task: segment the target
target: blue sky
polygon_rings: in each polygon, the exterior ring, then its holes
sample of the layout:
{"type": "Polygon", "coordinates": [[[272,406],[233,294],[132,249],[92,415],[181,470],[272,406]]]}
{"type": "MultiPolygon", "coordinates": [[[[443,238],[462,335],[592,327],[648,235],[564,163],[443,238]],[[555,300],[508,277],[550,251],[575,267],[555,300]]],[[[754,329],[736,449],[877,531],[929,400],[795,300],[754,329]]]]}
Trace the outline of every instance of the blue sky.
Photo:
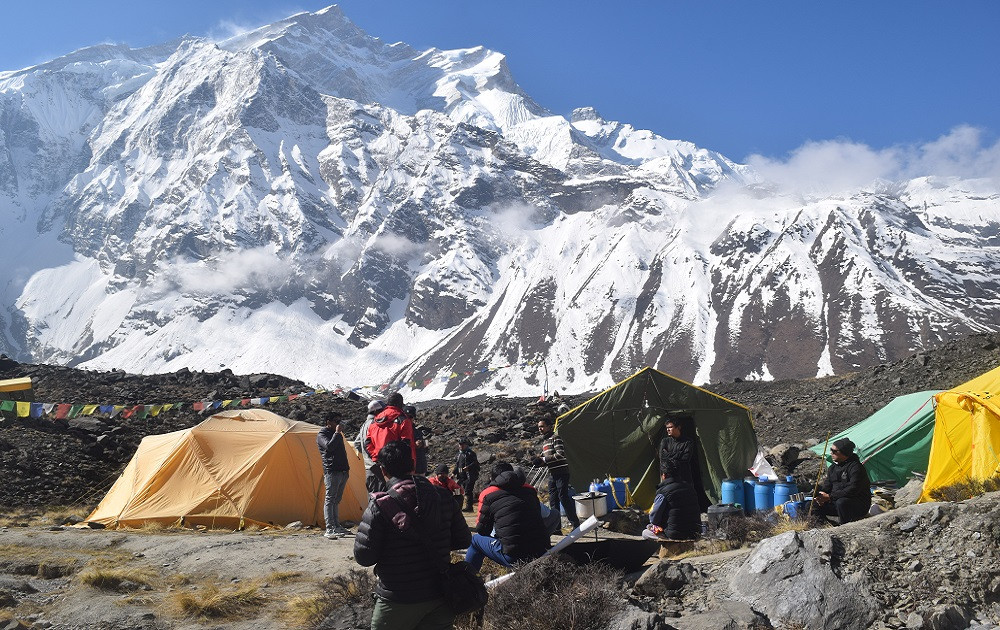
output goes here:
{"type": "MultiPolygon", "coordinates": [[[[995,145],[1000,125],[1000,2],[973,0],[954,3],[892,0],[821,3],[777,0],[765,2],[633,1],[602,2],[446,0],[347,0],[340,3],[348,17],[371,34],[388,41],[404,41],[418,48],[453,48],[483,45],[505,53],[516,80],[542,105],[565,116],[576,106],[595,106],[607,119],[622,120],[671,138],[688,140],[741,161],[753,153],[785,160],[806,143],[825,141],[862,145],[874,151],[926,145],[961,128],[979,129],[975,144],[995,145]]],[[[235,29],[260,25],[302,10],[319,10],[327,2],[269,0],[63,1],[9,3],[3,8],[4,37],[0,38],[0,70],[18,69],[99,42],[124,42],[134,46],[162,42],[184,34],[220,37],[235,29]]]]}

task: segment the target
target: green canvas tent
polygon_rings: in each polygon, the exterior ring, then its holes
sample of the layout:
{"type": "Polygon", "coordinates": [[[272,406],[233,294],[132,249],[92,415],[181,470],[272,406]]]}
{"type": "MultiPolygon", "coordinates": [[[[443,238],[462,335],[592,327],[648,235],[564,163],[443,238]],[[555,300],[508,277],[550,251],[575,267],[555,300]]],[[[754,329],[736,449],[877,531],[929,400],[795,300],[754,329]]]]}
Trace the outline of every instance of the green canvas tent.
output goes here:
{"type": "Polygon", "coordinates": [[[666,414],[672,411],[682,411],[694,418],[702,478],[706,491],[715,504],[719,501],[722,480],[729,478],[742,478],[754,461],[758,448],[750,411],[743,406],[664,373],[648,367],[557,418],[556,429],[563,441],[574,487],[582,491],[588,488],[591,481],[608,477],[628,477],[635,502],[644,509],[651,506],[659,479],[658,449],[663,436],[666,414]]]}
{"type": "MultiPolygon", "coordinates": [[[[857,454],[864,464],[872,481],[893,480],[900,486],[906,483],[913,471],[926,472],[935,424],[935,412],[934,397],[940,390],[913,393],[897,397],[870,417],[830,438],[830,443],[845,437],[855,443],[857,454]]],[[[824,443],[810,449],[818,454],[823,455],[824,443]]],[[[831,456],[827,453],[827,463],[833,462],[831,456]]]]}

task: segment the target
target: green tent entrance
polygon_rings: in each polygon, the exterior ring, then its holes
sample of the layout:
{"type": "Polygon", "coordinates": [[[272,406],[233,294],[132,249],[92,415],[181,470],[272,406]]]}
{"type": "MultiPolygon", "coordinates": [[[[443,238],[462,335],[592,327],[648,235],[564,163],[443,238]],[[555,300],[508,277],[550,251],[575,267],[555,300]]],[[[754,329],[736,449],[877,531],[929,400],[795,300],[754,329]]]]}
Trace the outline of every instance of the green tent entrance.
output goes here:
{"type": "MultiPolygon", "coordinates": [[[[845,437],[854,442],[857,454],[864,464],[872,481],[893,480],[901,487],[909,480],[913,471],[923,472],[927,470],[935,422],[935,410],[934,397],[940,390],[918,392],[897,397],[868,418],[830,438],[830,443],[845,437]]],[[[824,444],[820,444],[810,449],[815,453],[823,455],[824,444]]],[[[833,462],[831,456],[827,452],[827,463],[833,462]]]]}
{"type": "Polygon", "coordinates": [[[559,417],[555,428],[563,441],[571,473],[571,481],[578,490],[586,489],[593,480],[609,477],[629,477],[635,503],[646,510],[651,506],[659,479],[659,444],[665,434],[664,423],[669,412],[682,412],[693,417],[703,484],[714,504],[720,501],[722,480],[730,478],[743,478],[757,455],[758,445],[750,411],[746,407],[652,368],[647,367],[559,417]]]}

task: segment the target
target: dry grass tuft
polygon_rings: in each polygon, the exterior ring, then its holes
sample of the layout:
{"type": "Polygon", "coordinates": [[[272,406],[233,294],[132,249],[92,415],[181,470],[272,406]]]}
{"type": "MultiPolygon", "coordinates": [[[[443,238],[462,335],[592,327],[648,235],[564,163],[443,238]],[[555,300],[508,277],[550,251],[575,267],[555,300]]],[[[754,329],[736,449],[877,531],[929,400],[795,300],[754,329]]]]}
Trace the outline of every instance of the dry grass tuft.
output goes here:
{"type": "MultiPolygon", "coordinates": [[[[95,566],[82,570],[77,579],[83,584],[104,590],[118,591],[131,584],[139,586],[148,586],[152,584],[156,577],[155,571],[147,567],[105,567],[95,566]]],[[[134,590],[134,588],[128,588],[127,590],[134,590]]]]}
{"type": "Polygon", "coordinates": [[[21,527],[65,525],[74,523],[84,519],[89,513],[88,509],[77,507],[57,507],[43,509],[31,509],[11,511],[0,515],[0,526],[7,527],[21,527]]]}
{"type": "Polygon", "coordinates": [[[525,565],[517,570],[515,576],[492,590],[487,604],[482,613],[480,626],[476,615],[467,615],[456,620],[455,629],[460,630],[473,630],[481,627],[485,630],[549,630],[553,628],[572,628],[576,630],[603,630],[626,603],[620,587],[621,574],[600,563],[577,565],[570,559],[560,554],[554,554],[525,565]]]}
{"type": "Polygon", "coordinates": [[[324,580],[320,586],[320,592],[312,595],[295,597],[288,601],[286,608],[286,616],[298,625],[310,628],[317,627],[335,611],[339,611],[338,616],[344,618],[350,615],[357,622],[362,622],[370,618],[373,601],[371,596],[375,586],[375,576],[370,572],[353,568],[349,573],[324,580]]]}
{"type": "Polygon", "coordinates": [[[265,577],[263,581],[266,583],[273,584],[285,583],[302,580],[304,576],[302,572],[292,571],[274,571],[265,577]]]}
{"type": "Polygon", "coordinates": [[[205,619],[228,619],[253,617],[256,613],[267,601],[256,583],[248,583],[225,591],[212,584],[208,584],[197,591],[182,591],[171,594],[170,599],[173,606],[184,615],[205,619]]]}
{"type": "Polygon", "coordinates": [[[954,502],[966,500],[986,493],[1000,490],[1000,475],[983,480],[966,480],[952,485],[939,488],[933,490],[929,493],[931,498],[936,501],[947,501],[954,502]]]}

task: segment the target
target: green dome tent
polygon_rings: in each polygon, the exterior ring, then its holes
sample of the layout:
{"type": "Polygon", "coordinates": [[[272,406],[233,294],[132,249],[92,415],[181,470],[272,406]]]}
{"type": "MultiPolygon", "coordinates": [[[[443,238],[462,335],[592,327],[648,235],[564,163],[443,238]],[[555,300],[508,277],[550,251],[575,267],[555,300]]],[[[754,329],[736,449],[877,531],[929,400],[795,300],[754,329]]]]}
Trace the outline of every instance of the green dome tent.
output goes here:
{"type": "MultiPolygon", "coordinates": [[[[871,481],[895,480],[900,487],[906,483],[913,471],[923,472],[927,470],[935,422],[935,412],[934,397],[940,390],[918,392],[897,397],[868,418],[830,438],[830,443],[845,437],[854,442],[857,454],[866,467],[871,481]]],[[[810,450],[822,456],[824,444],[819,444],[810,450]]],[[[832,462],[832,456],[827,452],[827,463],[832,462]]]]}
{"type": "Polygon", "coordinates": [[[572,484],[581,491],[589,487],[591,481],[608,477],[629,477],[635,503],[645,509],[651,506],[659,479],[658,448],[665,433],[664,424],[668,412],[682,412],[693,417],[703,484],[713,502],[719,502],[722,480],[729,478],[742,478],[753,463],[758,451],[758,445],[748,408],[652,368],[647,367],[557,418],[556,430],[563,441],[570,466],[572,484]]]}

